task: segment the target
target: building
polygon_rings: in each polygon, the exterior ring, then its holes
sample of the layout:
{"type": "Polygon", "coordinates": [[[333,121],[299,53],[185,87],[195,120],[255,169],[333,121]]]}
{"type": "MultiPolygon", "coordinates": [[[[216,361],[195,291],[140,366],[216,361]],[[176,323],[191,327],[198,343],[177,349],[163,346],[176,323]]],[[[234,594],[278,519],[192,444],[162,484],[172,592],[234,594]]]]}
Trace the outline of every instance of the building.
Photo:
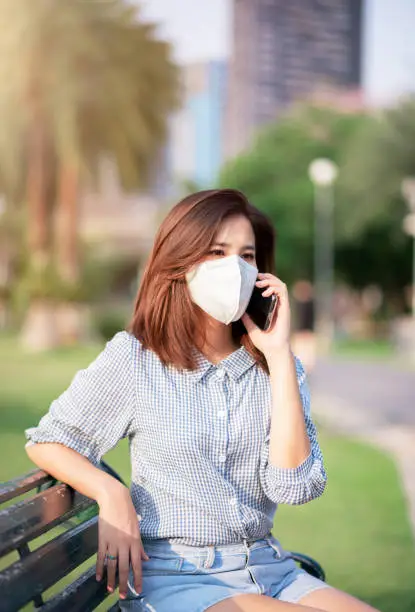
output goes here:
{"type": "Polygon", "coordinates": [[[309,96],[317,89],[324,86],[357,89],[361,86],[362,0],[265,0],[234,0],[233,39],[233,49],[229,72],[229,84],[226,117],[226,157],[233,157],[249,144],[253,134],[261,125],[272,120],[292,103],[309,96]]]}
{"type": "Polygon", "coordinates": [[[185,182],[203,187],[210,187],[217,178],[223,159],[223,123],[226,98],[227,65],[225,61],[217,60],[193,64],[183,67],[183,102],[181,110],[172,118],[169,142],[167,146],[167,163],[172,184],[177,187],[185,182]]]}

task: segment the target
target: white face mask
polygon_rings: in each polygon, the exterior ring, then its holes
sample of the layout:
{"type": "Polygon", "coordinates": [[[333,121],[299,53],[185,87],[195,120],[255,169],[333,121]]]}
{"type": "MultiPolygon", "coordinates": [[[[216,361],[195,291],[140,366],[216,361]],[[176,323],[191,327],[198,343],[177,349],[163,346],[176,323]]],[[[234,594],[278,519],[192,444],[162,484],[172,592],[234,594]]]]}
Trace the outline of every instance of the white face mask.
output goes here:
{"type": "Polygon", "coordinates": [[[245,312],[252,294],[258,275],[257,268],[249,264],[236,254],[218,259],[202,262],[186,275],[187,282],[192,300],[203,310],[218,321],[227,324],[238,320],[245,312]]]}

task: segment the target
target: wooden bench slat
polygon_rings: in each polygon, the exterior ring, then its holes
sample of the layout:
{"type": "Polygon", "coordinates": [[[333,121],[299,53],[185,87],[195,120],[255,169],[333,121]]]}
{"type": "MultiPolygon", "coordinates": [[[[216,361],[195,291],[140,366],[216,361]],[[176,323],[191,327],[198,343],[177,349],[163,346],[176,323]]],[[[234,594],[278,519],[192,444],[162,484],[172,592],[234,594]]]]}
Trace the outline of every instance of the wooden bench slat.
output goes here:
{"type": "MultiPolygon", "coordinates": [[[[47,602],[42,608],[42,612],[70,612],[79,611],[88,612],[92,611],[103,601],[109,596],[106,586],[106,582],[97,583],[95,576],[95,565],[84,573],[59,594],[47,602]]],[[[114,612],[119,610],[117,603],[114,608],[114,612]]]]}
{"type": "Polygon", "coordinates": [[[96,553],[98,538],[98,517],[93,518],[69,530],[43,545],[26,557],[16,562],[1,572],[0,577],[0,586],[1,600],[6,602],[12,601],[14,609],[18,610],[33,599],[34,595],[39,595],[96,553]]]}
{"type": "Polygon", "coordinates": [[[45,472],[41,470],[35,470],[25,475],[6,482],[0,485],[0,504],[4,503],[48,482],[52,482],[53,478],[45,472]]]}
{"type": "Polygon", "coordinates": [[[0,557],[46,532],[55,526],[67,520],[77,513],[94,505],[94,501],[74,491],[64,484],[58,484],[30,498],[17,503],[0,511],[0,557]]]}

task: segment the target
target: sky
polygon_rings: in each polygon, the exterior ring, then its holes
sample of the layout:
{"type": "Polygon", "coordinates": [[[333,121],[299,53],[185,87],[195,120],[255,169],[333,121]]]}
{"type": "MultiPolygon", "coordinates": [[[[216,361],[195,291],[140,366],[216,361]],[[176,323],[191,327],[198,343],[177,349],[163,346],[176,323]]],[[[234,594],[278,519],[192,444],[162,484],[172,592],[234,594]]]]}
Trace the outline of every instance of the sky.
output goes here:
{"type": "MultiPolygon", "coordinates": [[[[387,102],[408,91],[415,91],[415,0],[366,0],[364,14],[363,73],[363,86],[369,101],[375,103],[387,102]]],[[[144,17],[159,23],[159,33],[173,43],[175,56],[180,63],[188,63],[228,57],[231,52],[231,0],[141,0],[141,4],[144,17]]]]}

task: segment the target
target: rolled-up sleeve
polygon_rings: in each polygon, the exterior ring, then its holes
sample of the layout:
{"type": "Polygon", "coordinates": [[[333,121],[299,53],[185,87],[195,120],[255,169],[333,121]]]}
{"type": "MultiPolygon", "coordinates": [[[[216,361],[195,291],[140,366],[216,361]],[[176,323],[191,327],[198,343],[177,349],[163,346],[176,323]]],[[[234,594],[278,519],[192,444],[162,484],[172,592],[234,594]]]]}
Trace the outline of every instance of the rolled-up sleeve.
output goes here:
{"type": "Polygon", "coordinates": [[[296,364],[297,376],[307,432],[310,442],[311,452],[304,462],[295,468],[280,468],[269,464],[269,434],[266,439],[262,449],[260,461],[260,477],[262,488],[269,499],[275,503],[298,505],[306,503],[322,495],[326,485],[327,478],[324,466],[322,453],[318,442],[316,428],[311,418],[310,399],[310,394],[305,372],[300,361],[296,357],[296,364]]]}
{"type": "Polygon", "coordinates": [[[27,445],[42,443],[58,443],[68,447],[85,456],[93,463],[98,463],[103,455],[116,445],[119,440],[129,434],[135,405],[134,379],[132,371],[132,337],[126,332],[118,332],[94,361],[85,369],[78,372],[67,390],[51,404],[49,411],[40,421],[37,427],[29,428],[25,433],[28,440],[27,445]]]}

